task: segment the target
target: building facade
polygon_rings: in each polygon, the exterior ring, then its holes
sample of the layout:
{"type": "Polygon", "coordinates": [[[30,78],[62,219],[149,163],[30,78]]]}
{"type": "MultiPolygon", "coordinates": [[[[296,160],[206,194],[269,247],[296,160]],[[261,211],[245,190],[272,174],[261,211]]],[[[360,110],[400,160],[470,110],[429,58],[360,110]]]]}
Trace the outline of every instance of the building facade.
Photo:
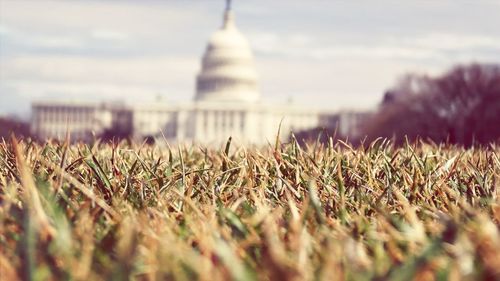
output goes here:
{"type": "Polygon", "coordinates": [[[188,103],[123,106],[114,106],[103,104],[49,103],[33,103],[32,131],[41,138],[63,138],[68,130],[74,139],[85,139],[112,130],[130,131],[135,138],[165,138],[171,142],[193,142],[203,144],[219,144],[226,141],[230,135],[237,142],[244,144],[265,144],[272,142],[281,126],[281,137],[286,139],[291,131],[304,130],[320,126],[321,117],[332,113],[304,107],[290,103],[274,104],[263,102],[259,90],[258,77],[251,48],[247,40],[236,26],[233,12],[228,5],[224,13],[222,27],[211,36],[201,61],[201,69],[196,78],[196,93],[193,101],[188,103]]]}

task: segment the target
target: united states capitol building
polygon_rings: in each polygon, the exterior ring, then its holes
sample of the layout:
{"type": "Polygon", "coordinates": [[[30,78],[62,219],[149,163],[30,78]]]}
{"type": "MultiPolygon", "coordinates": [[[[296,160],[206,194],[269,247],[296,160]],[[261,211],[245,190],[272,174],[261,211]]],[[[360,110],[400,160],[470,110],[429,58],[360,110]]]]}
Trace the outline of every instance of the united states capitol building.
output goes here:
{"type": "Polygon", "coordinates": [[[153,138],[165,138],[172,143],[192,142],[209,145],[224,143],[230,136],[237,142],[244,144],[265,144],[274,141],[281,123],[280,135],[284,140],[293,131],[299,131],[317,127],[335,113],[305,107],[288,102],[277,104],[263,102],[259,90],[258,74],[254,64],[254,58],[248,41],[236,26],[233,12],[228,4],[223,17],[223,25],[210,38],[201,61],[201,69],[196,78],[196,92],[193,102],[171,104],[163,103],[136,105],[122,105],[102,103],[36,102],[32,104],[32,115],[31,128],[33,133],[42,139],[51,138],[63,139],[69,131],[73,140],[86,140],[110,131],[127,132],[136,139],[153,138]]]}

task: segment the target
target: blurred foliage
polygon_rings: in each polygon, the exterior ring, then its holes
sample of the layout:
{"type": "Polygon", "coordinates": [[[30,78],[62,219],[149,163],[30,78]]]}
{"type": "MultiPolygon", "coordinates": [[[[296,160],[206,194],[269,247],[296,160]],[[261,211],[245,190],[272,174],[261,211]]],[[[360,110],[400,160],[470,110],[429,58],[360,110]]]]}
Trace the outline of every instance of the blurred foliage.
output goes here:
{"type": "MultiPolygon", "coordinates": [[[[469,147],[476,145],[487,146],[491,143],[500,143],[500,64],[471,64],[455,67],[440,77],[433,78],[425,75],[409,74],[401,78],[399,82],[391,89],[386,92],[380,106],[374,114],[367,112],[358,112],[358,120],[343,120],[353,126],[350,133],[343,135],[337,130],[338,123],[334,122],[326,122],[323,128],[315,128],[295,133],[298,142],[308,142],[318,140],[326,144],[329,138],[346,141],[353,145],[358,146],[365,142],[371,142],[380,137],[390,139],[395,145],[404,145],[407,140],[414,142],[423,139],[431,142],[463,145],[469,147]]],[[[343,118],[340,114],[336,116],[338,122],[343,118]]]]}
{"type": "Polygon", "coordinates": [[[13,134],[17,136],[21,136],[28,137],[30,136],[30,128],[29,123],[22,121],[19,120],[15,118],[5,117],[0,117],[0,138],[8,138],[13,134]]]}
{"type": "Polygon", "coordinates": [[[470,64],[472,65],[457,66],[440,77],[434,78],[412,74],[406,76],[392,89],[386,92],[383,102],[376,115],[365,122],[363,132],[372,140],[378,137],[392,138],[399,143],[403,143],[406,137],[413,140],[419,137],[437,142],[444,142],[469,146],[476,144],[487,145],[491,142],[496,142],[500,140],[500,65],[494,64],[470,64]]]}

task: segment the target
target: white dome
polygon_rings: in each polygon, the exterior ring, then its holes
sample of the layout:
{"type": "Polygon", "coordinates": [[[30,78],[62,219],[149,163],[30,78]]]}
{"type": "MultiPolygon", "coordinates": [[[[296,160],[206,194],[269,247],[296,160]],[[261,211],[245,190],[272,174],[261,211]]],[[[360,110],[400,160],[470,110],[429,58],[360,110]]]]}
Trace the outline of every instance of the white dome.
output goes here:
{"type": "Polygon", "coordinates": [[[212,35],[209,41],[203,58],[201,72],[197,75],[196,95],[195,100],[226,101],[233,101],[254,102],[259,100],[260,96],[258,89],[258,77],[255,68],[252,53],[248,41],[235,26],[233,12],[227,9],[224,15],[224,21],[223,26],[212,35]]]}
{"type": "Polygon", "coordinates": [[[242,48],[249,49],[249,45],[247,40],[239,30],[235,27],[233,16],[231,11],[227,11],[225,17],[225,21],[221,29],[217,30],[210,38],[208,44],[208,48],[215,47],[226,47],[235,48],[237,47],[242,48]]]}

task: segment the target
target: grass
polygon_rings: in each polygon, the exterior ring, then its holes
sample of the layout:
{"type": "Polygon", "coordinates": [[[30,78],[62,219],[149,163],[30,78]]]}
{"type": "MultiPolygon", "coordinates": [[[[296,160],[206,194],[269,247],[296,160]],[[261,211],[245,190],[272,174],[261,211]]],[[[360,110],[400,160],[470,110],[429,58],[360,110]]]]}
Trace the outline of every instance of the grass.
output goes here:
{"type": "Polygon", "coordinates": [[[0,143],[0,274],[2,280],[357,280],[500,280],[499,189],[500,161],[498,147],[464,149],[459,147],[419,143],[398,148],[383,140],[355,149],[342,142],[301,147],[295,142],[264,148],[235,147],[228,144],[219,150],[192,146],[178,147],[96,143],[89,145],[51,142],[41,145],[32,142],[11,140],[0,143]]]}

